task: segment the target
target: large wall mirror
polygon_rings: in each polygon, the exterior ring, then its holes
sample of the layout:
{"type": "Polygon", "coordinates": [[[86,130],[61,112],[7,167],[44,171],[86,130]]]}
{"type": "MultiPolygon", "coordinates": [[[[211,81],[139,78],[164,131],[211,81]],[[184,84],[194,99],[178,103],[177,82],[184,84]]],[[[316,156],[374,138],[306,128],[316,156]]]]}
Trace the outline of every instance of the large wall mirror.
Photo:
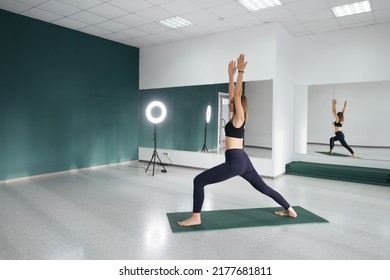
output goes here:
{"type": "MultiPolygon", "coordinates": [[[[157,148],[176,150],[198,152],[202,152],[206,143],[208,153],[214,153],[219,154],[224,153],[224,126],[229,121],[228,104],[228,84],[214,84],[210,85],[204,85],[140,90],[140,105],[139,118],[140,124],[139,143],[140,147],[153,148],[153,125],[148,122],[145,115],[146,108],[149,103],[156,100],[163,102],[167,109],[167,117],[157,128],[158,139],[157,148]],[[206,122],[207,106],[211,106],[211,121],[206,122]]],[[[273,84],[271,80],[244,82],[244,93],[248,99],[248,120],[246,124],[246,133],[244,142],[246,151],[251,157],[272,158],[272,96],[273,84]]]]}
{"type": "Polygon", "coordinates": [[[338,142],[335,142],[336,146],[333,150],[333,154],[328,154],[330,137],[334,136],[334,118],[332,114],[332,100],[334,97],[337,101],[336,107],[337,111],[341,111],[346,100],[347,104],[345,111],[345,119],[342,130],[345,136],[345,140],[352,148],[359,159],[382,161],[390,161],[390,81],[379,81],[377,82],[368,82],[319,85],[313,85],[309,86],[303,91],[296,88],[296,101],[295,106],[296,112],[294,145],[296,153],[321,156],[322,157],[349,157],[351,153],[338,142]],[[304,107],[307,106],[306,113],[304,107]],[[305,133],[305,127],[308,127],[305,133]]]}

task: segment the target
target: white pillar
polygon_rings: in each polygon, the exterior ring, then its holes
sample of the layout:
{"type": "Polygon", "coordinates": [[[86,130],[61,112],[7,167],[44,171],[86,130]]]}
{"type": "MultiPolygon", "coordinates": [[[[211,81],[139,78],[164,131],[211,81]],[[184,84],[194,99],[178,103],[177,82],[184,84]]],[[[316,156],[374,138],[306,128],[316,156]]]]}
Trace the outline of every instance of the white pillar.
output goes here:
{"type": "Polygon", "coordinates": [[[307,154],[307,143],[308,111],[308,86],[296,86],[294,92],[294,149],[294,153],[299,154],[307,154]]]}

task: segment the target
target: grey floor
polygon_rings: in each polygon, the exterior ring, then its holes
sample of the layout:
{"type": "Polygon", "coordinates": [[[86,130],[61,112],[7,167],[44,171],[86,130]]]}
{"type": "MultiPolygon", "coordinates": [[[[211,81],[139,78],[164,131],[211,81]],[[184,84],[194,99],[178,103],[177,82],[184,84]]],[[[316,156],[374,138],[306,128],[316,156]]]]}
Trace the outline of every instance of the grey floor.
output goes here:
{"type": "MultiPolygon", "coordinates": [[[[144,173],[146,163],[136,162],[132,166],[120,165],[0,185],[0,259],[18,260],[23,259],[80,259],[180,260],[232,259],[301,260],[315,259],[328,260],[367,260],[390,259],[390,187],[377,186],[285,175],[275,179],[264,179],[267,183],[285,196],[291,204],[301,206],[330,221],[328,224],[307,224],[284,226],[247,228],[172,234],[166,215],[167,212],[190,211],[192,206],[192,179],[202,170],[179,167],[167,166],[168,173],[157,173],[154,177],[144,173]]],[[[251,188],[243,179],[237,177],[230,180],[207,187],[204,210],[225,209],[235,209],[278,206],[272,201],[251,188]]]]}

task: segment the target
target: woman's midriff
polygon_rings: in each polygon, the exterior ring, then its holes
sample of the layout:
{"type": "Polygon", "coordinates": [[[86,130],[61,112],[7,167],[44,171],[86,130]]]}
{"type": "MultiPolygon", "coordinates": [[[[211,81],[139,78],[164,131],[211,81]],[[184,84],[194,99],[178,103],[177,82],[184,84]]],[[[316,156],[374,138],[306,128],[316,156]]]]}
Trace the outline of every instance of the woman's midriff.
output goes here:
{"type": "Polygon", "coordinates": [[[342,128],[338,127],[336,127],[335,130],[335,132],[342,131],[342,128]]]}
{"type": "Polygon", "coordinates": [[[226,136],[225,139],[225,148],[226,150],[233,149],[242,149],[243,147],[243,139],[241,138],[237,138],[226,136]]]}

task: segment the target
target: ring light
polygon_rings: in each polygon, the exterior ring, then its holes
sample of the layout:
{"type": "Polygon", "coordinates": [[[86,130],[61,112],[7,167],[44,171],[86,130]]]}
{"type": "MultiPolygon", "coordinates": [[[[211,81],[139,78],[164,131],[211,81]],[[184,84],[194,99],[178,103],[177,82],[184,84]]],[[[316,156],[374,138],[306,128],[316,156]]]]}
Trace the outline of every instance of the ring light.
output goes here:
{"type": "Polygon", "coordinates": [[[147,118],[151,123],[156,124],[157,124],[161,122],[165,119],[166,115],[166,108],[164,104],[162,102],[158,101],[153,101],[147,106],[146,110],[146,114],[147,118]],[[158,117],[153,117],[151,113],[152,111],[155,107],[158,107],[161,111],[161,115],[158,117]]]}
{"type": "Polygon", "coordinates": [[[206,117],[206,122],[209,123],[210,122],[211,114],[211,106],[209,105],[207,106],[206,117]]]}

